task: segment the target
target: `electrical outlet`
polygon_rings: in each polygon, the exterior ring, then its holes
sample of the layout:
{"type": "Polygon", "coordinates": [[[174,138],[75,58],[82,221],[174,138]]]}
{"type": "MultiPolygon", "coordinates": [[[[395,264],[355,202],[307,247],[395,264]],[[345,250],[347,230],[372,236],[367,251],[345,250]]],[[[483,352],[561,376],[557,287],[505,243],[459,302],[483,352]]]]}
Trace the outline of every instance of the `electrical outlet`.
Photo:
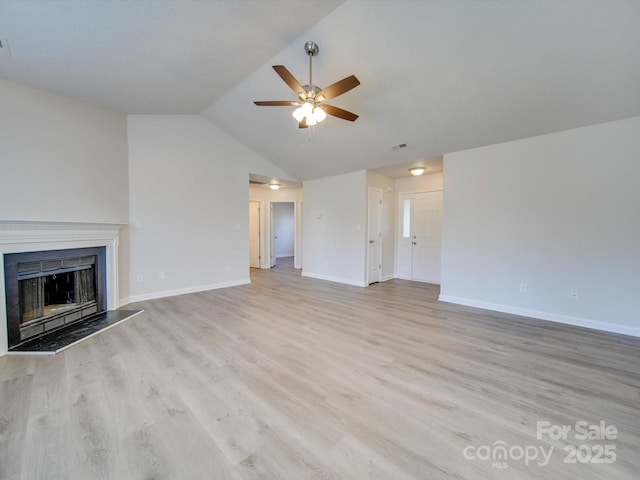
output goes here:
{"type": "Polygon", "coordinates": [[[230,265],[226,265],[226,268],[225,268],[227,272],[230,272],[231,268],[230,265]]]}
{"type": "Polygon", "coordinates": [[[138,274],[137,277],[137,282],[139,283],[143,283],[143,274],[138,274]]]}
{"type": "Polygon", "coordinates": [[[520,293],[522,293],[526,294],[528,291],[528,287],[527,283],[520,283],[520,285],[519,289],[520,293]]]}
{"type": "Polygon", "coordinates": [[[579,299],[578,298],[578,290],[576,289],[571,289],[569,293],[570,299],[575,300],[579,299]]]}
{"type": "Polygon", "coordinates": [[[159,272],[159,278],[160,280],[164,280],[165,278],[165,272],[159,272]]]}

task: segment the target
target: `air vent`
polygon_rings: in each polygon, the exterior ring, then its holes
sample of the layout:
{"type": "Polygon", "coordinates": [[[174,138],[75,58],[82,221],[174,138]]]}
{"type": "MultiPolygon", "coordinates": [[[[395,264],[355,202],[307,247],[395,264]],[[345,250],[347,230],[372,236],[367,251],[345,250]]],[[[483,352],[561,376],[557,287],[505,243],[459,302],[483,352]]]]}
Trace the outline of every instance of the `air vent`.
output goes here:
{"type": "Polygon", "coordinates": [[[395,150],[402,149],[407,147],[407,144],[405,143],[400,143],[402,144],[393,145],[391,148],[395,150]]]}

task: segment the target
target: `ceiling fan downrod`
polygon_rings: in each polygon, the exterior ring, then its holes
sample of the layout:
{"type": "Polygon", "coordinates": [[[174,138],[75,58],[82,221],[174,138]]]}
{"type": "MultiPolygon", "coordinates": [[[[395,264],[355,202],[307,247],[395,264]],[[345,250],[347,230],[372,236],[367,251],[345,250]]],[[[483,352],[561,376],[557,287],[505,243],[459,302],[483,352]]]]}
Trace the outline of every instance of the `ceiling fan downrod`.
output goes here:
{"type": "Polygon", "coordinates": [[[309,57],[309,79],[310,95],[313,99],[315,97],[315,93],[313,88],[312,73],[312,61],[313,57],[319,53],[319,48],[317,44],[313,41],[309,41],[305,43],[305,51],[309,57]]]}

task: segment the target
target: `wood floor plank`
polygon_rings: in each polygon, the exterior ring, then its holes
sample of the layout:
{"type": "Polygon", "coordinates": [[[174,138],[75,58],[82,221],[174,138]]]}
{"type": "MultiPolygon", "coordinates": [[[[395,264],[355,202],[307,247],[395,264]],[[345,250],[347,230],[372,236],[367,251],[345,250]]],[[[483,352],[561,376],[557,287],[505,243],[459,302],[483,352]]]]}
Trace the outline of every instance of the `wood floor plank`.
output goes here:
{"type": "Polygon", "coordinates": [[[28,375],[11,378],[0,382],[0,478],[18,478],[24,451],[23,446],[25,442],[27,426],[29,421],[29,413],[31,393],[33,386],[33,373],[28,375]]]}
{"type": "Polygon", "coordinates": [[[52,357],[0,357],[0,478],[9,480],[66,479],[227,479],[232,480],[279,479],[476,479],[636,479],[640,466],[640,339],[437,302],[438,286],[394,280],[362,288],[305,278],[279,258],[276,269],[251,271],[253,284],[137,303],[145,313],[52,357]],[[538,421],[573,426],[579,420],[616,426],[620,435],[613,441],[536,438],[538,421]],[[527,446],[554,450],[546,467],[509,457],[506,465],[489,460],[464,458],[465,447],[490,449],[501,442],[510,447],[527,446]],[[590,448],[607,442],[615,446],[616,462],[605,464],[565,464],[566,446],[583,444],[590,448]]]}

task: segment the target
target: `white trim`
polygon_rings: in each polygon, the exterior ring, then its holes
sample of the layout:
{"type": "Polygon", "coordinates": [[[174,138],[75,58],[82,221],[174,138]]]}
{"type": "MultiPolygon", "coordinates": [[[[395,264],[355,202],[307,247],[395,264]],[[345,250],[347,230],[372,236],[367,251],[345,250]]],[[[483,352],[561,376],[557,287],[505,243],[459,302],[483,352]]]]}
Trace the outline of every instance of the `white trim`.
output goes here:
{"type": "Polygon", "coordinates": [[[243,280],[224,282],[214,284],[202,285],[172,290],[168,290],[138,295],[133,295],[128,299],[130,304],[142,301],[150,300],[174,296],[193,293],[242,285],[251,284],[250,279],[243,279],[243,280]]]}
{"type": "Polygon", "coordinates": [[[325,275],[312,273],[303,271],[300,276],[307,277],[322,280],[334,282],[344,284],[361,287],[365,287],[368,285],[364,282],[351,280],[338,277],[329,276],[325,275]]]}
{"type": "Polygon", "coordinates": [[[391,275],[386,275],[382,277],[381,281],[384,282],[391,280],[395,278],[395,274],[389,274],[391,275]]]}
{"type": "Polygon", "coordinates": [[[488,310],[511,314],[564,324],[607,332],[632,336],[636,337],[640,337],[640,328],[637,327],[615,324],[560,314],[539,311],[488,302],[440,294],[439,301],[478,308],[488,310]]]}
{"type": "Polygon", "coordinates": [[[282,254],[276,255],[276,258],[284,258],[289,257],[293,257],[296,255],[293,253],[288,253],[286,254],[282,254]]]}
{"type": "Polygon", "coordinates": [[[125,226],[124,224],[81,223],[63,222],[12,221],[0,220],[0,356],[6,355],[8,348],[8,341],[4,276],[4,254],[19,253],[33,251],[44,251],[68,249],[98,247],[105,247],[106,257],[106,310],[115,310],[119,307],[118,264],[119,229],[125,226]]]}

